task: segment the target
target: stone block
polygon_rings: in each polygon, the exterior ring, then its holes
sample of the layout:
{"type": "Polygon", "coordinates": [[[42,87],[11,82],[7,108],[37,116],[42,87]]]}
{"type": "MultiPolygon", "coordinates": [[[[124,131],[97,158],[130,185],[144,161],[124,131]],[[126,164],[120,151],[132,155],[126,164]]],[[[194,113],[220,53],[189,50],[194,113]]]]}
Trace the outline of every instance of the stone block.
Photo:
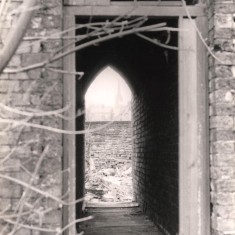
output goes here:
{"type": "Polygon", "coordinates": [[[60,40],[48,40],[46,41],[41,43],[41,48],[42,52],[54,52],[56,50],[60,49],[62,46],[62,41],[60,40]]]}
{"type": "Polygon", "coordinates": [[[233,91],[231,91],[232,89],[228,90],[216,90],[210,94],[210,99],[211,103],[221,103],[228,104],[233,102],[233,91]],[[227,99],[229,98],[228,95],[232,96],[231,97],[231,99],[227,99]],[[230,91],[230,95],[229,93],[230,91]]]}
{"type": "Polygon", "coordinates": [[[232,14],[224,14],[216,13],[214,17],[215,21],[214,20],[215,24],[215,30],[219,29],[220,28],[227,28],[231,29],[234,25],[233,16],[232,14]]]}
{"type": "Polygon", "coordinates": [[[53,72],[48,70],[48,71],[45,72],[44,77],[48,80],[60,80],[61,82],[62,78],[62,74],[61,73],[53,72]]]}
{"type": "Polygon", "coordinates": [[[234,141],[219,141],[212,143],[211,149],[212,153],[225,154],[229,154],[234,153],[234,141]]]}
{"type": "Polygon", "coordinates": [[[21,64],[21,59],[20,55],[14,55],[11,59],[9,63],[8,64],[9,67],[19,67],[21,64]]]}
{"type": "Polygon", "coordinates": [[[44,223],[51,224],[60,224],[62,219],[62,211],[60,210],[54,210],[50,212],[45,215],[44,219],[44,223]]]}
{"type": "Polygon", "coordinates": [[[53,185],[53,186],[43,189],[44,191],[45,192],[51,195],[61,198],[62,194],[60,185],[53,185]]]}
{"type": "Polygon", "coordinates": [[[215,181],[215,190],[216,188],[215,192],[220,193],[226,192],[231,193],[235,192],[235,179],[227,179],[225,180],[219,180],[215,181]]]}
{"type": "Polygon", "coordinates": [[[20,160],[18,159],[8,158],[8,160],[4,161],[3,165],[2,163],[1,169],[3,169],[5,173],[6,172],[19,172],[20,170],[20,160]]]}
{"type": "Polygon", "coordinates": [[[233,206],[235,202],[235,194],[233,193],[213,193],[212,198],[212,202],[213,200],[214,205],[217,204],[216,207],[216,209],[218,205],[223,206],[233,206]]]}
{"type": "Polygon", "coordinates": [[[214,179],[218,180],[219,179],[235,179],[235,169],[234,171],[233,167],[230,167],[226,166],[228,167],[223,166],[225,167],[219,166],[221,167],[211,167],[211,178],[214,179]]]}
{"type": "Polygon", "coordinates": [[[210,108],[211,114],[210,112],[210,116],[217,116],[215,115],[222,116],[231,116],[235,114],[235,109],[233,104],[228,104],[221,103],[217,104],[211,104],[210,108]]]}
{"type": "Polygon", "coordinates": [[[233,129],[234,125],[234,122],[233,117],[225,116],[215,116],[210,118],[210,128],[222,129],[224,130],[233,129]]]}
{"type": "Polygon", "coordinates": [[[10,183],[7,183],[5,187],[1,187],[0,196],[2,198],[19,198],[21,195],[21,187],[18,185],[13,185],[9,182],[10,183]]]}
{"type": "Polygon", "coordinates": [[[32,49],[31,41],[22,41],[18,48],[16,52],[16,54],[19,54],[30,53],[32,49]]]}
{"type": "Polygon", "coordinates": [[[4,158],[2,157],[8,154],[11,150],[10,146],[8,145],[1,145],[0,148],[0,158],[4,158]],[[1,156],[2,154],[3,156],[1,156]]]}
{"type": "Polygon", "coordinates": [[[225,3],[221,4],[215,4],[214,12],[222,14],[233,14],[234,12],[234,4],[232,3],[225,3]]]}
{"type": "Polygon", "coordinates": [[[214,77],[228,78],[235,77],[235,72],[234,75],[233,77],[232,67],[228,66],[220,65],[221,66],[216,65],[214,69],[214,77]]]}
{"type": "Polygon", "coordinates": [[[9,98],[9,102],[11,105],[18,106],[26,106],[30,105],[30,99],[28,94],[26,93],[12,93],[9,98]]]}
{"type": "Polygon", "coordinates": [[[225,166],[235,166],[235,158],[234,160],[235,155],[233,154],[228,154],[220,153],[222,154],[217,154],[213,155],[212,160],[213,165],[216,166],[220,167],[225,166]]]}
{"type": "Polygon", "coordinates": [[[23,54],[22,57],[22,63],[21,65],[25,67],[26,66],[32,65],[35,64],[40,63],[47,60],[49,56],[48,54],[44,53],[30,53],[26,54],[23,54]]]}
{"type": "Polygon", "coordinates": [[[62,19],[60,15],[50,15],[43,17],[42,23],[43,27],[48,29],[53,28],[61,28],[62,26],[62,19]]]}
{"type": "Polygon", "coordinates": [[[31,230],[29,229],[23,228],[21,228],[15,232],[14,235],[31,235],[31,230]]]}
{"type": "Polygon", "coordinates": [[[226,52],[222,51],[224,52],[215,52],[215,56],[220,60],[215,60],[215,64],[230,65],[231,65],[235,64],[235,57],[234,53],[230,52],[226,52]]]}
{"type": "Polygon", "coordinates": [[[10,210],[11,207],[11,199],[9,198],[3,198],[5,199],[1,198],[0,201],[0,210],[1,212],[7,208],[9,207],[10,210]]]}
{"type": "Polygon", "coordinates": [[[22,79],[25,80],[29,79],[29,77],[27,73],[25,72],[21,72],[19,73],[15,73],[9,74],[9,79],[16,80],[22,79]]]}
{"type": "Polygon", "coordinates": [[[23,145],[19,144],[16,148],[12,154],[12,156],[13,158],[26,159],[32,156],[32,153],[30,145],[23,145]]]}
{"type": "Polygon", "coordinates": [[[9,79],[9,74],[5,73],[2,73],[0,74],[0,78],[1,80],[5,79],[9,79]]]}
{"type": "Polygon", "coordinates": [[[211,137],[211,141],[229,141],[234,139],[234,131],[232,130],[217,130],[215,129],[210,131],[211,137]]]}
{"type": "Polygon", "coordinates": [[[218,206],[217,204],[216,208],[216,212],[218,216],[222,218],[233,219],[235,220],[235,206],[218,206]]]}
{"type": "Polygon", "coordinates": [[[231,39],[233,36],[233,32],[231,28],[220,28],[216,30],[215,29],[213,37],[215,38],[226,39],[231,39]]]}
{"type": "Polygon", "coordinates": [[[214,42],[214,50],[219,51],[233,52],[235,48],[234,49],[234,45],[233,40],[229,39],[230,40],[226,39],[216,39],[214,42]]]}
{"type": "Polygon", "coordinates": [[[42,19],[43,21],[42,16],[37,15],[35,16],[31,19],[31,20],[30,28],[33,29],[39,29],[43,28],[42,21],[42,19]]]}
{"type": "Polygon", "coordinates": [[[0,80],[0,81],[0,93],[8,93],[9,91],[14,92],[20,92],[22,91],[21,88],[23,85],[21,85],[19,81],[2,80],[0,80]]]}
{"type": "Polygon", "coordinates": [[[55,16],[57,15],[61,16],[62,14],[62,9],[61,2],[56,1],[58,2],[57,3],[52,5],[50,4],[45,3],[43,6],[45,7],[43,8],[39,11],[42,14],[55,16]]]}
{"type": "Polygon", "coordinates": [[[226,219],[218,217],[216,220],[216,227],[214,227],[218,230],[222,232],[223,231],[231,231],[235,230],[235,220],[233,219],[226,219]]]}

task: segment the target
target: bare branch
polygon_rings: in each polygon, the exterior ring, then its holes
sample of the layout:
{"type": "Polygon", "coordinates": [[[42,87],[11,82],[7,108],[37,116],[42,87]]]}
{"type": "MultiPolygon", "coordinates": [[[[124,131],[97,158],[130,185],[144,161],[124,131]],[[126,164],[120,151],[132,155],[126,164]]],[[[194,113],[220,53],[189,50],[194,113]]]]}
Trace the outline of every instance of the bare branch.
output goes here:
{"type": "MultiPolygon", "coordinates": [[[[34,11],[24,11],[20,16],[18,22],[17,20],[17,24],[13,27],[12,28],[7,39],[6,38],[6,43],[3,48],[0,52],[0,59],[1,57],[0,64],[0,73],[2,72],[8,63],[11,59],[19,45],[27,29],[27,27],[31,19],[33,12],[34,11]]],[[[23,5],[25,9],[33,8],[36,4],[37,0],[25,0],[23,5]]]]}

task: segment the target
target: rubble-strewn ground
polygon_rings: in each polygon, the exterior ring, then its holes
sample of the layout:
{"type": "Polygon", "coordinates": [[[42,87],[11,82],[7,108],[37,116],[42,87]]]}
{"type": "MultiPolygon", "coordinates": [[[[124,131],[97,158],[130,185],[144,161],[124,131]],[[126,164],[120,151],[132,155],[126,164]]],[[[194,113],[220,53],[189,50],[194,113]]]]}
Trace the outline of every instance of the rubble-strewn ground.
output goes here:
{"type": "Polygon", "coordinates": [[[85,186],[86,192],[86,201],[89,202],[126,202],[133,201],[132,177],[132,169],[130,165],[123,164],[123,165],[118,164],[115,168],[99,169],[98,171],[97,169],[87,170],[86,175],[86,182],[85,186]]]}

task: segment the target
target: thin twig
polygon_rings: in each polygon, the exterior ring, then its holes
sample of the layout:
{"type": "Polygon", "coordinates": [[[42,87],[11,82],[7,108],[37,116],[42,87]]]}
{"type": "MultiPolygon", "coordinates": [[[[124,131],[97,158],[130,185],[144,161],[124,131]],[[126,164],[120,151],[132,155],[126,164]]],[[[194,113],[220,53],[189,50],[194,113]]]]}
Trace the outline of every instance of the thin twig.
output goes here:
{"type": "Polygon", "coordinates": [[[221,60],[213,53],[212,49],[208,46],[201,33],[197,26],[193,20],[191,16],[187,6],[185,0],[181,0],[186,13],[193,26],[197,33],[204,46],[205,46],[210,55],[216,60],[222,64],[225,64],[225,62],[221,60]]]}
{"type": "MultiPolygon", "coordinates": [[[[114,119],[114,120],[107,123],[96,128],[89,130],[83,130],[75,131],[65,130],[48,126],[38,124],[30,123],[22,121],[20,121],[9,119],[1,119],[0,117],[0,123],[9,123],[17,125],[21,125],[25,126],[30,127],[41,129],[51,131],[56,133],[67,134],[75,135],[84,134],[91,132],[96,132],[105,128],[112,124],[114,122],[115,118],[114,119]]],[[[122,113],[118,115],[117,116],[117,117],[122,116],[126,111],[122,113]]]]}
{"type": "Polygon", "coordinates": [[[151,42],[152,43],[161,47],[173,50],[179,50],[179,48],[174,46],[170,46],[162,43],[155,39],[152,39],[142,34],[138,33],[136,35],[146,40],[147,41],[151,42]]]}
{"type": "MultiPolygon", "coordinates": [[[[7,39],[6,38],[6,43],[3,48],[0,52],[0,59],[1,57],[0,64],[0,72],[2,72],[8,63],[11,59],[19,45],[25,33],[26,33],[27,27],[29,23],[33,13],[33,11],[26,11],[28,12],[23,12],[20,16],[15,27],[12,27],[12,28],[7,39]]],[[[25,8],[30,8],[35,6],[37,1],[35,0],[25,0],[23,4],[25,8]]]]}
{"type": "Polygon", "coordinates": [[[15,209],[15,211],[17,214],[17,218],[16,223],[13,228],[10,234],[14,234],[14,233],[18,228],[18,224],[20,224],[20,219],[23,212],[23,210],[26,199],[27,194],[31,191],[30,188],[32,185],[35,179],[36,175],[37,175],[42,163],[48,151],[49,147],[47,145],[46,147],[41,155],[38,160],[36,166],[28,184],[22,195],[21,199],[19,200],[18,204],[15,209]]]}
{"type": "Polygon", "coordinates": [[[70,108],[70,105],[68,105],[61,109],[50,111],[43,111],[35,110],[31,112],[21,110],[7,106],[0,102],[0,108],[3,108],[8,111],[13,113],[22,115],[32,117],[38,117],[47,116],[56,115],[62,113],[66,111],[70,108]]]}
{"type": "Polygon", "coordinates": [[[76,51],[81,50],[90,46],[109,40],[119,37],[121,37],[132,34],[139,33],[137,32],[152,31],[154,28],[154,31],[160,31],[169,30],[169,28],[167,27],[163,27],[167,24],[165,23],[158,23],[160,24],[155,24],[153,25],[136,28],[124,31],[120,33],[121,32],[114,33],[110,35],[104,36],[100,38],[92,40],[77,46],[67,51],[57,55],[42,62],[38,63],[25,67],[24,67],[17,69],[12,69],[4,70],[5,73],[13,73],[22,72],[42,67],[47,66],[51,63],[52,63],[66,56],[75,52],[76,51]]]}
{"type": "Polygon", "coordinates": [[[79,79],[80,80],[84,74],[84,72],[76,72],[63,70],[51,68],[50,67],[46,67],[47,70],[57,73],[65,74],[78,75],[80,76],[79,79]]]}
{"type": "Polygon", "coordinates": [[[0,173],[0,178],[2,178],[18,184],[24,187],[28,188],[33,191],[42,195],[46,198],[48,198],[52,199],[62,205],[69,206],[74,205],[78,203],[83,201],[85,199],[83,198],[75,200],[77,201],[70,202],[66,202],[55,196],[51,194],[37,188],[38,187],[30,186],[29,188],[29,184],[23,181],[13,177],[5,175],[0,173]]]}

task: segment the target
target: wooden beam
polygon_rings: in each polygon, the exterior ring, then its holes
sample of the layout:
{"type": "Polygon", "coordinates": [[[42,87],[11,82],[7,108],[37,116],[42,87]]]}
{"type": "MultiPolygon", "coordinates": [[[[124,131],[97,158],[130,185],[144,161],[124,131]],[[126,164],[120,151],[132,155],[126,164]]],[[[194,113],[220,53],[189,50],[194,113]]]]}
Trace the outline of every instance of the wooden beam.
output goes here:
{"type": "MultiPolygon", "coordinates": [[[[198,104],[197,108],[198,116],[198,140],[198,153],[197,157],[199,160],[199,165],[198,180],[199,184],[198,193],[198,198],[200,205],[200,216],[201,221],[199,221],[200,225],[200,235],[210,235],[210,172],[209,147],[209,118],[208,83],[208,66],[207,51],[198,35],[197,37],[197,98],[198,104]]],[[[198,17],[195,21],[198,28],[203,38],[208,38],[208,21],[207,17],[198,17]]]]}
{"type": "Polygon", "coordinates": [[[119,1],[101,0],[91,0],[89,3],[89,0],[64,0],[64,5],[68,6],[69,5],[94,5],[92,6],[97,5],[95,6],[102,5],[118,5],[133,6],[133,4],[138,4],[138,6],[148,5],[161,6],[177,6],[182,5],[182,4],[181,0],[177,1],[139,1],[134,3],[133,1],[119,1]],[[92,3],[90,2],[93,1],[92,3]]]}
{"type": "MultiPolygon", "coordinates": [[[[178,6],[182,6],[182,4],[181,0],[175,1],[174,0],[170,1],[157,1],[159,0],[153,1],[146,1],[140,0],[136,2],[133,1],[135,0],[125,1],[120,1],[102,0],[64,0],[64,5],[68,6],[71,5],[75,6],[78,5],[82,5],[86,6],[91,5],[95,6],[102,5],[118,5],[133,6],[134,4],[140,6],[148,5],[157,6],[172,6],[170,7],[178,6]]],[[[198,0],[198,4],[205,4],[206,0],[198,0]]],[[[193,0],[189,1],[186,0],[186,3],[187,1],[189,6],[190,4],[193,0]]]]}
{"type": "MultiPolygon", "coordinates": [[[[76,190],[75,165],[75,135],[63,135],[63,171],[64,169],[63,178],[63,185],[62,190],[63,194],[68,196],[64,199],[70,202],[74,202],[76,199],[75,188],[76,190]]],[[[63,104],[65,108],[70,103],[70,108],[66,115],[69,116],[76,116],[75,107],[76,103],[75,102],[76,89],[75,82],[75,75],[68,74],[64,74],[63,79],[63,104]]],[[[64,227],[76,219],[75,208],[75,204],[70,206],[64,206],[63,209],[62,225],[64,227]]],[[[66,71],[75,71],[75,56],[76,55],[72,54],[63,58],[63,69],[66,71]]],[[[74,16],[66,15],[68,16],[64,16],[63,29],[66,29],[75,27],[75,20],[74,16]]],[[[75,130],[75,119],[69,120],[63,120],[63,126],[64,130],[75,130]]],[[[76,234],[76,229],[74,224],[62,234],[67,235],[72,235],[76,234]]],[[[72,37],[75,35],[75,31],[70,31],[67,35],[72,37]]],[[[71,40],[64,40],[63,43],[66,44],[71,42],[71,40]]]]}
{"type": "MultiPolygon", "coordinates": [[[[210,211],[209,206],[210,202],[209,189],[209,177],[208,130],[209,128],[207,120],[208,113],[207,92],[207,67],[206,50],[202,44],[191,21],[187,19],[180,18],[179,26],[189,30],[186,32],[179,32],[179,43],[179,104],[180,126],[180,161],[179,159],[180,193],[180,235],[209,235],[210,223],[210,211]]],[[[202,33],[206,33],[206,18],[194,20],[202,33]]]]}
{"type": "MultiPolygon", "coordinates": [[[[78,7],[70,6],[64,7],[65,15],[84,16],[116,16],[128,14],[132,16],[148,16],[165,17],[183,17],[187,16],[184,7],[180,6],[171,7],[169,6],[140,6],[136,8],[132,6],[124,5],[119,5],[97,6],[82,6],[82,5],[78,7]]],[[[205,16],[206,12],[205,13],[206,8],[203,6],[189,6],[187,7],[192,17],[196,17],[205,16]]]]}
{"type": "Polygon", "coordinates": [[[197,90],[196,86],[197,82],[196,57],[196,33],[190,21],[191,20],[180,18],[179,27],[189,30],[186,32],[179,33],[179,110],[179,119],[180,117],[179,126],[179,147],[180,151],[179,160],[179,199],[180,221],[180,235],[197,235],[197,220],[192,212],[197,213],[198,208],[196,202],[196,195],[197,182],[195,178],[197,174],[197,146],[195,142],[197,138],[197,111],[196,104],[197,90]]]}

